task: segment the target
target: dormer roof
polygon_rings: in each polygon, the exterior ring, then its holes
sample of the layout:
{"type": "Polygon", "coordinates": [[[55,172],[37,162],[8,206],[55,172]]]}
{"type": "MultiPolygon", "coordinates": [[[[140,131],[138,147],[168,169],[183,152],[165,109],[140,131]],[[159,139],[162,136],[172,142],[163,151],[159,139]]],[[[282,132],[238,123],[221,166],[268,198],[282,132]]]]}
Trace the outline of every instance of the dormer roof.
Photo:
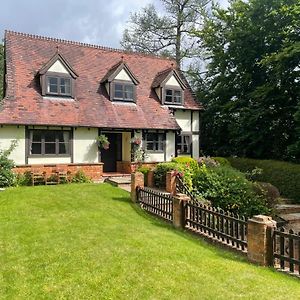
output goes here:
{"type": "Polygon", "coordinates": [[[173,75],[176,80],[181,87],[182,89],[186,89],[188,87],[182,79],[181,76],[177,70],[172,68],[168,68],[158,73],[154,79],[152,83],[152,88],[155,88],[164,86],[173,75]]]}
{"type": "Polygon", "coordinates": [[[56,52],[48,62],[40,69],[38,73],[41,75],[44,75],[57,61],[59,61],[72,77],[75,79],[79,76],[78,75],[76,72],[64,57],[61,53],[57,52],[56,52]]]}
{"type": "Polygon", "coordinates": [[[135,85],[139,84],[139,82],[135,75],[133,74],[127,64],[122,60],[110,68],[106,74],[101,81],[101,83],[113,81],[118,74],[123,70],[127,73],[130,78],[135,85]]]}

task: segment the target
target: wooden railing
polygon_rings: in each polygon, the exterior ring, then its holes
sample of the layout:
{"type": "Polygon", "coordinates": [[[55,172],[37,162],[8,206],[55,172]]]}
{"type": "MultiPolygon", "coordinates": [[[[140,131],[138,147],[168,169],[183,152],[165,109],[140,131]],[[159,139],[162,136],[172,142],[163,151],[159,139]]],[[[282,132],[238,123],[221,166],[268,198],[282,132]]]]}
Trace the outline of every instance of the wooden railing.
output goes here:
{"type": "Polygon", "coordinates": [[[284,228],[274,231],[273,238],[273,249],[274,267],[286,272],[293,273],[300,275],[300,231],[297,235],[292,229],[287,232],[284,228]]]}
{"type": "Polygon", "coordinates": [[[204,235],[242,251],[246,251],[247,247],[247,222],[244,217],[240,217],[229,212],[225,212],[222,210],[207,206],[203,204],[196,204],[188,201],[185,205],[185,225],[186,229],[190,230],[200,235],[204,235]]]}
{"type": "Polygon", "coordinates": [[[191,202],[196,204],[200,202],[196,195],[190,191],[182,179],[179,175],[176,175],[176,191],[177,193],[181,193],[186,195],[190,197],[190,200],[191,202]]]}
{"type": "Polygon", "coordinates": [[[161,192],[148,188],[142,188],[138,187],[137,190],[137,198],[140,204],[141,208],[168,221],[172,221],[173,219],[173,200],[171,195],[166,193],[161,192]]]}

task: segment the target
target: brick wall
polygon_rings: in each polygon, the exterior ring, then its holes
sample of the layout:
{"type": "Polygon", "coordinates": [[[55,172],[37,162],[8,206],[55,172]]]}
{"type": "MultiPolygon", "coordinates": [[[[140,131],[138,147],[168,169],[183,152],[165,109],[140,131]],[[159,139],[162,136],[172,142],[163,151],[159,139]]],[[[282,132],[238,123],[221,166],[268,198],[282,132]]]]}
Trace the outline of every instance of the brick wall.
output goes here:
{"type": "Polygon", "coordinates": [[[40,169],[42,172],[46,172],[47,176],[48,175],[54,174],[58,167],[59,168],[66,168],[68,172],[70,172],[73,176],[78,170],[82,170],[88,177],[94,181],[98,181],[102,179],[103,171],[103,163],[80,163],[76,164],[72,163],[74,164],[63,164],[47,165],[26,165],[16,166],[13,170],[15,173],[22,174],[27,171],[31,172],[32,168],[36,169],[40,169]]]}
{"type": "MultiPolygon", "coordinates": [[[[138,169],[139,165],[139,163],[133,162],[121,161],[117,161],[117,172],[129,174],[136,171],[138,169]]],[[[141,166],[152,168],[150,169],[154,169],[159,162],[146,162],[141,164],[143,165],[141,166]]]]}

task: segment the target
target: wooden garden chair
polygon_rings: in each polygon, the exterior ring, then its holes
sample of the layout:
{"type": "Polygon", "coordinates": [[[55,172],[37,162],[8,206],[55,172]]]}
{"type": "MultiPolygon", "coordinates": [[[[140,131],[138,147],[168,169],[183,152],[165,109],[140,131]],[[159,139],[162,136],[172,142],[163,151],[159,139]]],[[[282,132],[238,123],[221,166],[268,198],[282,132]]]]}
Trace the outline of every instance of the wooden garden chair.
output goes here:
{"type": "Polygon", "coordinates": [[[33,186],[38,183],[46,183],[46,172],[43,170],[44,166],[42,165],[37,165],[31,168],[31,174],[32,186],[33,186]]]}
{"type": "Polygon", "coordinates": [[[68,183],[70,182],[69,173],[67,167],[67,165],[57,165],[56,168],[56,175],[58,184],[62,182],[66,182],[68,183]]]}

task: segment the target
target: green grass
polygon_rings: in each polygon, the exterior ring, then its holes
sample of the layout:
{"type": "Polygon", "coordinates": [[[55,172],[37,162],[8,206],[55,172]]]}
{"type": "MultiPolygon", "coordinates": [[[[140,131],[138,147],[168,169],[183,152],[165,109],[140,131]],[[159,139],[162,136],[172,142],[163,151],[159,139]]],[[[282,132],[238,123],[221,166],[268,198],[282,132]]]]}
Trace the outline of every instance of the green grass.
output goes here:
{"type": "Polygon", "coordinates": [[[171,226],[141,211],[130,203],[128,193],[105,184],[101,185],[92,184],[78,185],[68,185],[12,188],[0,193],[0,299],[257,299],[300,299],[300,281],[296,279],[267,268],[258,267],[250,264],[244,259],[214,247],[186,233],[174,230],[171,226]]]}

